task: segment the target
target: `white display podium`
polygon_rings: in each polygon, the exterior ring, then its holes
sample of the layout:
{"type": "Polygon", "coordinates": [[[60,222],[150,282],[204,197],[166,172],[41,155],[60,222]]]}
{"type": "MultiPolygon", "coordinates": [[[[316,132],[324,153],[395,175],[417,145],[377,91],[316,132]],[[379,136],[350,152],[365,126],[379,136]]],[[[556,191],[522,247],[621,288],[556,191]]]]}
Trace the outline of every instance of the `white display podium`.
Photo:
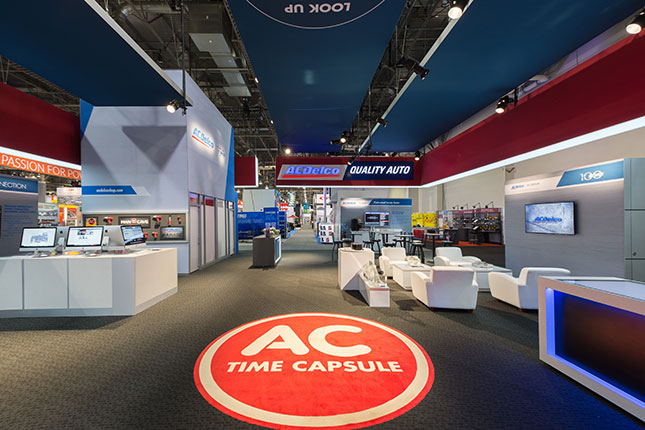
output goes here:
{"type": "Polygon", "coordinates": [[[135,252],[124,254],[102,254],[95,256],[71,255],[60,255],[45,257],[34,257],[26,255],[0,258],[0,318],[21,317],[134,315],[177,292],[177,250],[173,248],[155,249],[147,248],[135,252]]]}
{"type": "Polygon", "coordinates": [[[368,249],[356,250],[349,248],[340,248],[338,251],[338,282],[340,290],[359,290],[359,273],[363,266],[369,261],[374,261],[374,252],[368,249]]]}
{"type": "Polygon", "coordinates": [[[390,290],[387,285],[379,286],[370,286],[369,282],[365,278],[364,273],[360,272],[359,275],[359,291],[370,307],[390,307],[390,290]]]}

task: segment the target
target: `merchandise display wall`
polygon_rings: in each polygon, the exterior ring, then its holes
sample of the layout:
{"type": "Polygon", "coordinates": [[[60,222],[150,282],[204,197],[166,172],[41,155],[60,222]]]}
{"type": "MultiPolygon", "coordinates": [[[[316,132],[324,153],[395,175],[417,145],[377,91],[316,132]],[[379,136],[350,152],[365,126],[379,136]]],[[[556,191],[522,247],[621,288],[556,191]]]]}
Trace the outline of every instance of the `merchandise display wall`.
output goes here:
{"type": "MultiPolygon", "coordinates": [[[[625,271],[624,244],[625,229],[624,222],[624,187],[621,170],[619,179],[564,186],[557,186],[563,175],[561,172],[508,181],[506,185],[505,216],[506,264],[517,276],[522,267],[559,267],[568,269],[575,275],[624,277],[625,271]],[[525,232],[525,205],[538,203],[571,202],[575,204],[574,220],[575,224],[575,235],[565,235],[530,233],[525,232]]],[[[568,177],[579,180],[579,174],[572,168],[568,177]]],[[[599,170],[593,166],[592,172],[599,170]]]]}
{"type": "MultiPolygon", "coordinates": [[[[187,230],[183,241],[175,240],[171,243],[160,243],[159,247],[172,247],[178,250],[178,273],[188,273],[208,263],[206,243],[210,240],[216,243],[216,254],[220,259],[235,252],[235,246],[230,246],[226,236],[231,229],[226,227],[235,223],[235,217],[228,216],[224,199],[237,201],[234,189],[232,150],[232,129],[198,86],[188,76],[187,81],[187,94],[193,101],[193,106],[188,108],[186,117],[180,113],[170,114],[163,107],[94,107],[82,102],[81,120],[84,125],[82,142],[83,188],[83,207],[85,216],[97,218],[99,224],[104,224],[103,219],[107,214],[115,219],[127,215],[146,215],[188,214],[180,225],[176,216],[168,227],[183,227],[187,230]],[[222,207],[222,211],[217,211],[215,219],[216,225],[206,224],[207,217],[206,202],[209,198],[215,207],[214,198],[222,207]],[[195,244],[189,244],[192,238],[200,242],[201,248],[195,244]],[[198,207],[188,206],[193,199],[198,207]]],[[[169,70],[169,76],[175,80],[181,80],[181,73],[169,70]]]]}

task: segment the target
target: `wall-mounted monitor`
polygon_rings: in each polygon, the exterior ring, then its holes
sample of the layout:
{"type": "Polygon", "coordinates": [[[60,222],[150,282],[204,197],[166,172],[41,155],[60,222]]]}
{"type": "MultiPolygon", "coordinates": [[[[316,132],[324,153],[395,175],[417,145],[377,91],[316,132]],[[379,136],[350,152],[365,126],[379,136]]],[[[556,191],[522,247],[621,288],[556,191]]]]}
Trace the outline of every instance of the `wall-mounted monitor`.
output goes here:
{"type": "Polygon", "coordinates": [[[525,205],[525,231],[528,233],[535,233],[565,235],[574,235],[575,231],[574,202],[570,201],[568,202],[560,202],[529,204],[525,205]]]}
{"type": "Polygon", "coordinates": [[[389,225],[389,220],[390,212],[364,212],[364,226],[385,226],[389,225]]]}
{"type": "Polygon", "coordinates": [[[66,243],[66,249],[79,250],[96,250],[101,248],[103,239],[104,227],[102,226],[98,226],[94,227],[69,227],[66,243]]]}
{"type": "Polygon", "coordinates": [[[162,227],[160,231],[159,240],[185,240],[184,227],[182,226],[180,227],[162,227]]]}
{"type": "Polygon", "coordinates": [[[141,225],[131,225],[127,226],[123,225],[120,227],[124,245],[127,246],[135,245],[145,243],[146,240],[144,234],[143,229],[141,225]]]}
{"type": "Polygon", "coordinates": [[[22,233],[20,248],[21,252],[29,251],[52,250],[56,248],[56,237],[57,229],[56,227],[44,228],[32,228],[24,227],[22,233]]]}

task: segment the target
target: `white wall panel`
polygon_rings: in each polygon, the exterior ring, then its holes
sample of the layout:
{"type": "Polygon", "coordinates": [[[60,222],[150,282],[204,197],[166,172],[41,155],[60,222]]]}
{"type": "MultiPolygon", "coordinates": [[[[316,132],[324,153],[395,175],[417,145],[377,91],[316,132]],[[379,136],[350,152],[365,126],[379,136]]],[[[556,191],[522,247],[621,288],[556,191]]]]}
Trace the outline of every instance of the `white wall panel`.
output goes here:
{"type": "Polygon", "coordinates": [[[205,224],[204,222],[205,229],[205,247],[206,255],[205,262],[206,264],[210,263],[214,261],[216,257],[216,244],[215,221],[215,210],[214,206],[205,205],[205,224]]]}
{"type": "Polygon", "coordinates": [[[217,259],[223,258],[226,254],[226,249],[227,245],[226,238],[226,214],[225,201],[217,199],[216,204],[217,230],[217,244],[216,251],[217,259]]]}

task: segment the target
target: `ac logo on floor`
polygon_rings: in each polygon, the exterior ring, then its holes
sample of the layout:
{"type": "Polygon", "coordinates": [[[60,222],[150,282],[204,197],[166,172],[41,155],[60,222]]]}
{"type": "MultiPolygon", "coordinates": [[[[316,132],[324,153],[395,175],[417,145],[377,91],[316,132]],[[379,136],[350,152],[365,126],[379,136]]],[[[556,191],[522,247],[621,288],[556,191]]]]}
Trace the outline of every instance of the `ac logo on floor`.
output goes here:
{"type": "Polygon", "coordinates": [[[329,428],[362,427],[386,421],[400,415],[415,406],[428,393],[434,379],[434,368],[426,352],[409,337],[387,326],[365,319],[344,315],[311,313],[277,316],[245,324],[219,337],[204,350],[197,361],[194,374],[197,387],[206,400],[222,411],[240,420],[274,428],[329,428]]]}

